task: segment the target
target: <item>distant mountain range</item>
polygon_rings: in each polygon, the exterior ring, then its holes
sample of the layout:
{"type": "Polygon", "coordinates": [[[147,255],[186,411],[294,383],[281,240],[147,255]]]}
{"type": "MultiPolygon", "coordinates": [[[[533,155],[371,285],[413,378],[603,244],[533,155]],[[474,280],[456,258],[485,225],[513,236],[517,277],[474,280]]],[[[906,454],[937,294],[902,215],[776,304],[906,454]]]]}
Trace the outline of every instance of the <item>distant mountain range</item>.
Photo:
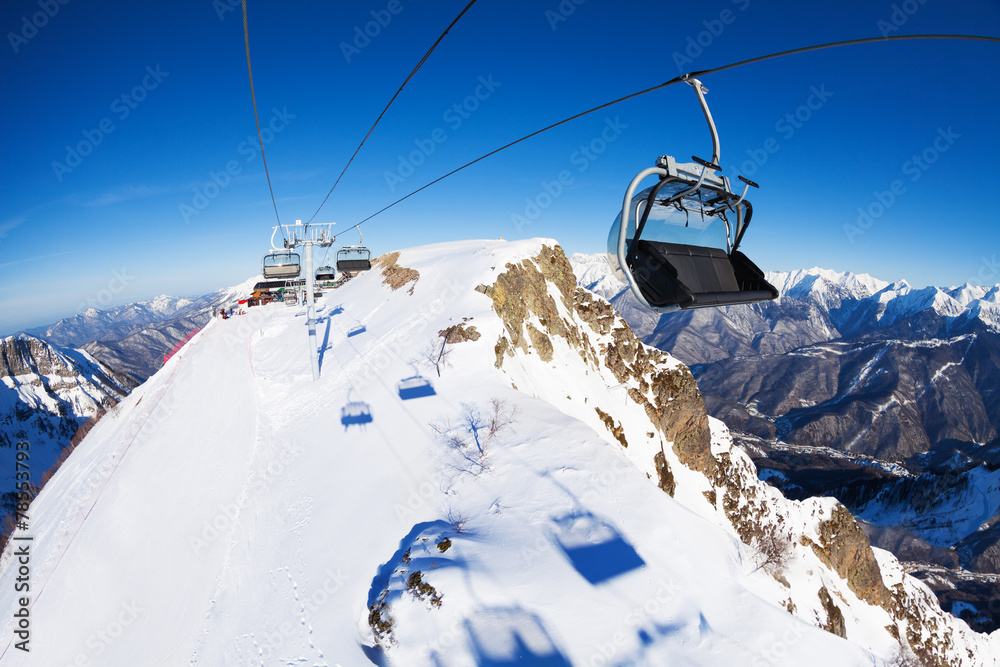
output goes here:
{"type": "Polygon", "coordinates": [[[30,444],[31,482],[38,484],[43,474],[59,459],[78,431],[89,420],[96,420],[160,368],[165,354],[193,330],[204,326],[221,307],[236,305],[237,299],[248,295],[259,278],[255,277],[240,285],[219,290],[195,299],[161,296],[145,302],[128,304],[105,311],[92,308],[72,317],[0,340],[0,459],[10,459],[0,472],[0,485],[5,491],[0,497],[0,519],[13,510],[14,468],[12,461],[16,442],[25,440],[30,444]]]}
{"type": "MultiPolygon", "coordinates": [[[[642,340],[671,353],[692,367],[710,413],[726,422],[735,437],[754,458],[762,475],[792,497],[835,495],[869,525],[873,543],[893,551],[901,559],[950,568],[951,582],[940,582],[939,595],[963,602],[961,594],[945,590],[959,578],[959,567],[990,576],[1000,574],[1000,394],[1000,286],[912,287],[904,281],[890,283],[865,275],[814,269],[766,274],[781,296],[773,301],[755,305],[685,311],[662,316],[642,308],[611,272],[605,255],[575,255],[570,258],[580,284],[611,301],[642,340]]],[[[984,589],[995,598],[1000,593],[995,581],[984,589]]],[[[973,577],[975,585],[964,588],[980,590],[982,581],[973,577]]]]}
{"type": "Polygon", "coordinates": [[[148,301],[123,305],[106,311],[91,308],[82,313],[46,326],[31,329],[24,332],[59,347],[80,347],[108,366],[140,383],[146,380],[162,365],[163,355],[193,330],[204,326],[221,307],[236,305],[236,300],[247,296],[261,278],[257,276],[235,286],[218,290],[194,299],[181,298],[163,295],[148,301]]]}

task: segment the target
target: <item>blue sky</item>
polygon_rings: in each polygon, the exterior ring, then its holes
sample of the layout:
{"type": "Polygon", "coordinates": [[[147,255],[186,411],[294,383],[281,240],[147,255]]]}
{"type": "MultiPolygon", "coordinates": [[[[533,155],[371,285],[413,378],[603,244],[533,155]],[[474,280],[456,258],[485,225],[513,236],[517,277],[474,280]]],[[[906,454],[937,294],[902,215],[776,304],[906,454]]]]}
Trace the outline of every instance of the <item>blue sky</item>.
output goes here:
{"type": "MultiPolygon", "coordinates": [[[[275,220],[256,141],[238,3],[232,0],[161,3],[12,0],[0,6],[0,77],[5,95],[0,126],[0,282],[0,335],[69,316],[91,305],[106,307],[166,294],[192,296],[241,282],[257,272],[275,220]]],[[[756,215],[742,247],[766,271],[819,266],[926,284],[1000,283],[997,162],[1000,44],[922,41],[846,47],[773,60],[705,77],[708,99],[720,130],[725,174],[747,173],[762,186],[752,199],[756,215]]],[[[694,70],[817,43],[884,34],[951,33],[1000,35],[1000,4],[996,0],[814,3],[730,0],[690,3],[594,0],[480,0],[449,34],[390,109],[316,220],[347,228],[400,196],[479,155],[566,116],[694,70]]],[[[675,85],[575,121],[467,169],[377,217],[365,226],[365,242],[376,252],[455,239],[553,237],[569,252],[600,252],[630,178],[661,154],[710,156],[711,144],[693,92],[675,85]]],[[[368,0],[275,3],[249,0],[249,26],[258,106],[268,142],[265,149],[282,223],[310,219],[380,109],[466,0],[368,0]]],[[[356,243],[354,231],[337,240],[356,243]]]]}

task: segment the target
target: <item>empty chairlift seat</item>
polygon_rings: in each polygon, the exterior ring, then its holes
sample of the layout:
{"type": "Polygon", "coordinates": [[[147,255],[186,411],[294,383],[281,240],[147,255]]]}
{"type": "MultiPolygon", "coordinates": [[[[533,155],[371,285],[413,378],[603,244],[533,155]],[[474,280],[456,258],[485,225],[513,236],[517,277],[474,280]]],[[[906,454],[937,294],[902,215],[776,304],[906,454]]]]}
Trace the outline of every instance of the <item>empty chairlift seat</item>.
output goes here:
{"type": "Polygon", "coordinates": [[[650,304],[657,307],[668,307],[675,303],[680,309],[732,305],[770,300],[777,296],[777,290],[767,282],[762,271],[738,250],[730,255],[724,249],[664,242],[640,240],[636,245],[631,269],[640,290],[650,304]]]}
{"type": "Polygon", "coordinates": [[[721,174],[719,136],[704,96],[707,91],[697,79],[686,78],[696,94],[710,131],[713,149],[711,162],[692,156],[693,163],[680,163],[668,155],[658,157],[655,166],[643,170],[631,180],[623,199],[622,208],[609,233],[608,242],[609,264],[619,279],[626,283],[639,303],[650,310],[664,313],[683,309],[755,303],[777,298],[778,292],[767,281],[762,271],[738,249],[752,217],[753,209],[746,197],[748,190],[758,184],[739,176],[744,185],[740,194],[734,191],[728,178],[721,174]],[[636,194],[639,184],[651,175],[659,178],[657,183],[636,194]]]}
{"type": "Polygon", "coordinates": [[[287,251],[276,251],[264,255],[262,259],[262,273],[265,279],[290,279],[297,278],[301,272],[301,260],[298,253],[287,251]]]}
{"type": "Polygon", "coordinates": [[[365,246],[344,246],[337,252],[337,271],[366,271],[371,269],[371,257],[370,252],[365,246]]]}

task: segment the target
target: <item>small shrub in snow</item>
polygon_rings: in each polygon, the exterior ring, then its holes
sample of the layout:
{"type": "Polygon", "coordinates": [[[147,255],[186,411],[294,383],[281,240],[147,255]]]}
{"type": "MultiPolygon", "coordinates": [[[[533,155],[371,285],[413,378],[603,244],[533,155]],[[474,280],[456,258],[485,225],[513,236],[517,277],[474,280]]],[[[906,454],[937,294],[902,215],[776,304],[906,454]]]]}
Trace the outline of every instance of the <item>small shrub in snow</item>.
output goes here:
{"type": "Polygon", "coordinates": [[[457,454],[457,462],[451,465],[454,469],[476,476],[489,471],[488,459],[490,446],[499,435],[513,428],[516,417],[516,409],[503,399],[493,398],[487,415],[483,415],[478,406],[472,403],[461,403],[462,413],[454,424],[449,417],[430,424],[430,428],[434,431],[440,440],[457,454]]]}
{"type": "Polygon", "coordinates": [[[406,589],[417,599],[427,601],[433,606],[441,607],[442,601],[442,596],[429,584],[422,581],[422,574],[419,570],[410,574],[406,584],[406,589]]]}
{"type": "Polygon", "coordinates": [[[924,663],[912,651],[905,641],[901,640],[896,653],[892,659],[887,663],[889,667],[923,667],[924,663]]]}
{"type": "Polygon", "coordinates": [[[794,552],[790,535],[782,531],[776,526],[768,525],[763,527],[761,534],[754,539],[753,545],[758,551],[757,560],[758,564],[757,569],[763,568],[773,573],[779,573],[783,571],[794,552]]]}

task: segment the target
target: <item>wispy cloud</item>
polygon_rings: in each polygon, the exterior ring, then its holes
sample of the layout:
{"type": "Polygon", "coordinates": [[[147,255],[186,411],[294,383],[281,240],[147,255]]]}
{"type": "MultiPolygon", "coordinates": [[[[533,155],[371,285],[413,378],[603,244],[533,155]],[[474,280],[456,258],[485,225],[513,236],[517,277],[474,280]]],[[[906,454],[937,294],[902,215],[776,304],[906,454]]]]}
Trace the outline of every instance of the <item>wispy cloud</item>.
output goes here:
{"type": "Polygon", "coordinates": [[[106,206],[165,193],[171,190],[167,187],[138,186],[128,185],[102,194],[93,199],[83,202],[83,206],[106,206]]]}
{"type": "Polygon", "coordinates": [[[73,251],[65,251],[62,252],[27,258],[20,259],[8,262],[0,263],[0,268],[2,268],[28,262],[31,262],[43,259],[65,255],[73,254],[73,251]]]}
{"type": "Polygon", "coordinates": [[[316,168],[309,170],[292,170],[280,173],[278,178],[283,181],[302,181],[311,179],[325,172],[325,170],[321,168],[316,168]]]}
{"type": "Polygon", "coordinates": [[[8,235],[8,233],[28,220],[26,216],[20,216],[0,222],[0,242],[8,235]]]}

